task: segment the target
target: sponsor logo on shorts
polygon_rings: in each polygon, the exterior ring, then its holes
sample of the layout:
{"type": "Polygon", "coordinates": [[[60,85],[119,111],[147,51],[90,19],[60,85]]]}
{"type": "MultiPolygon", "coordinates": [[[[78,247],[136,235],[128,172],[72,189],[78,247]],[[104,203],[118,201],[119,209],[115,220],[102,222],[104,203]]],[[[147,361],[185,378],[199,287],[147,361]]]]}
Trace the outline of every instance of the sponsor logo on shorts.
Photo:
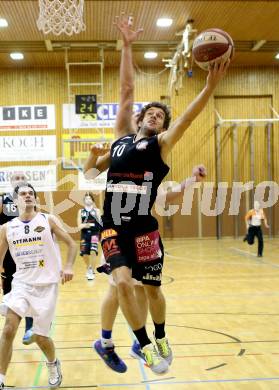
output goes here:
{"type": "Polygon", "coordinates": [[[39,233],[43,231],[44,229],[45,231],[45,227],[41,226],[37,226],[34,230],[34,231],[39,233]]]}
{"type": "Polygon", "coordinates": [[[119,247],[117,243],[116,238],[110,238],[106,240],[102,243],[102,245],[103,253],[106,260],[111,257],[115,255],[117,255],[121,253],[119,247]]]}
{"type": "Polygon", "coordinates": [[[141,278],[145,280],[161,281],[161,278],[162,274],[160,273],[159,275],[155,276],[154,276],[149,273],[148,273],[141,278]]]}
{"type": "Polygon", "coordinates": [[[158,263],[158,264],[146,266],[145,267],[146,270],[150,270],[151,272],[155,271],[162,270],[163,266],[162,263],[158,263]]]}
{"type": "Polygon", "coordinates": [[[108,229],[104,230],[101,234],[101,240],[102,240],[113,237],[117,236],[119,234],[113,229],[108,229]]]}
{"type": "Polygon", "coordinates": [[[161,258],[162,256],[162,252],[160,248],[159,241],[159,235],[158,231],[154,231],[135,238],[136,251],[137,257],[137,261],[140,262],[146,262],[161,258]]]}

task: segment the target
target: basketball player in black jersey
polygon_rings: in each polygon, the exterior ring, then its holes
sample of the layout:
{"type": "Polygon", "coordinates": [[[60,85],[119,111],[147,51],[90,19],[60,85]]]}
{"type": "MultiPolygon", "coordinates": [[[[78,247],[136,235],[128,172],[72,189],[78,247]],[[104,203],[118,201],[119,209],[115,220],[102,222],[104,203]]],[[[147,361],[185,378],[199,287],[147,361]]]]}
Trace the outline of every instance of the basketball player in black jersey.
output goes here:
{"type": "MultiPolygon", "coordinates": [[[[107,184],[104,203],[103,228],[101,237],[103,251],[107,262],[109,262],[117,289],[120,307],[140,344],[147,363],[154,373],[165,373],[172,361],[172,352],[165,334],[165,300],[160,288],[163,264],[163,246],[158,231],[158,224],[156,220],[150,213],[157,194],[157,188],[170,169],[165,162],[168,154],[183,135],[185,131],[206,105],[216,86],[227,70],[229,63],[214,64],[211,68],[207,78],[206,85],[185,111],[169,128],[170,116],[168,108],[161,103],[153,102],[143,108],[139,118],[139,130],[135,134],[130,127],[133,103],[133,71],[131,43],[137,39],[140,30],[135,32],[131,30],[130,19],[123,16],[115,23],[122,34],[123,45],[120,69],[120,78],[121,90],[119,111],[117,115],[115,131],[117,139],[111,147],[110,164],[107,177],[107,184]],[[140,316],[133,290],[132,277],[143,282],[149,300],[150,310],[155,327],[155,341],[157,348],[152,344],[144,325],[144,320],[140,316]]],[[[96,162],[97,167],[101,172],[107,167],[101,156],[96,162]]]]}
{"type": "MultiPolygon", "coordinates": [[[[18,211],[16,206],[14,203],[12,193],[5,193],[0,195],[0,225],[2,225],[14,218],[18,216],[18,211]]],[[[11,286],[13,278],[13,275],[16,271],[16,267],[14,262],[8,249],[3,262],[3,272],[1,273],[2,289],[4,295],[11,291],[11,286]]],[[[33,319],[29,317],[25,317],[25,333],[22,340],[25,345],[29,345],[32,341],[33,332],[32,331],[33,319]]],[[[15,187],[22,183],[27,182],[27,178],[23,172],[15,172],[10,179],[12,190],[13,191],[15,187]]]]}
{"type": "Polygon", "coordinates": [[[78,227],[81,232],[80,247],[80,256],[82,256],[86,264],[87,268],[86,276],[88,280],[93,280],[95,277],[94,273],[95,265],[95,258],[98,254],[98,247],[100,231],[101,226],[100,223],[100,212],[95,203],[94,199],[93,194],[89,192],[84,195],[84,208],[79,210],[77,220],[78,227]]]}
{"type": "MultiPolygon", "coordinates": [[[[109,288],[103,300],[101,308],[101,338],[95,341],[93,345],[99,355],[108,367],[119,373],[123,373],[127,371],[127,367],[125,363],[116,352],[112,336],[112,331],[119,305],[116,286],[110,274],[109,279],[109,288]]],[[[159,187],[155,205],[156,210],[161,216],[161,212],[165,213],[166,207],[174,201],[183,201],[186,192],[196,183],[203,181],[206,176],[206,170],[203,165],[199,165],[193,168],[192,176],[188,178],[181,183],[168,189],[167,191],[159,187]]],[[[138,308],[142,319],[146,322],[148,311],[148,303],[143,284],[133,279],[134,285],[134,290],[138,305],[138,308]]],[[[135,358],[145,361],[144,357],[141,351],[140,344],[135,339],[130,350],[130,355],[135,358]]],[[[105,154],[109,165],[110,155],[106,153],[107,145],[96,144],[91,149],[91,153],[96,153],[99,155],[100,151],[105,154]]],[[[111,271],[109,264],[106,263],[97,268],[98,272],[104,272],[109,275],[111,271]]],[[[95,178],[92,173],[97,174],[97,169],[91,172],[91,179],[95,178]]]]}

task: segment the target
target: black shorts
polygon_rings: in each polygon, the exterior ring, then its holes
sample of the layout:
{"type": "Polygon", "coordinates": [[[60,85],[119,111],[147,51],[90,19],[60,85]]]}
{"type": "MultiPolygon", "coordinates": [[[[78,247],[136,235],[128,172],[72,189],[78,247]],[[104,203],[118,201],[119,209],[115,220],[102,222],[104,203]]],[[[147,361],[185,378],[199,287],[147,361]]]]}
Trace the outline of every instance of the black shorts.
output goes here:
{"type": "Polygon", "coordinates": [[[80,256],[86,255],[90,255],[92,251],[96,253],[97,256],[98,254],[99,232],[95,231],[95,232],[89,229],[87,230],[82,230],[81,234],[80,247],[80,256]]]}
{"type": "Polygon", "coordinates": [[[158,230],[139,234],[132,234],[127,232],[121,232],[112,227],[108,229],[104,229],[101,234],[101,243],[105,259],[110,265],[112,271],[122,266],[126,266],[132,270],[132,277],[146,285],[160,286],[161,284],[162,273],[164,257],[164,251],[162,242],[158,230]]]}

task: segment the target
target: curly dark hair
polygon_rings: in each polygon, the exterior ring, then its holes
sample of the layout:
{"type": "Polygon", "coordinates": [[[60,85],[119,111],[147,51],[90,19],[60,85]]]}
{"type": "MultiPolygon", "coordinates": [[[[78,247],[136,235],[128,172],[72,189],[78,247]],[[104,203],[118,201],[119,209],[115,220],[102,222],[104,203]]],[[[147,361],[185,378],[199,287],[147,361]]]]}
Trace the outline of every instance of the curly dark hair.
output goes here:
{"type": "Polygon", "coordinates": [[[16,199],[18,196],[19,189],[23,187],[28,187],[32,189],[33,190],[35,199],[37,198],[37,194],[36,191],[33,186],[29,183],[22,183],[18,185],[17,185],[14,190],[13,195],[13,199],[16,199]]]}
{"type": "Polygon", "coordinates": [[[165,118],[164,123],[163,125],[164,129],[168,129],[171,119],[171,114],[169,108],[165,104],[158,102],[153,102],[149,103],[143,107],[137,120],[137,124],[138,123],[142,121],[147,110],[153,107],[159,108],[163,110],[165,114],[165,118]]]}

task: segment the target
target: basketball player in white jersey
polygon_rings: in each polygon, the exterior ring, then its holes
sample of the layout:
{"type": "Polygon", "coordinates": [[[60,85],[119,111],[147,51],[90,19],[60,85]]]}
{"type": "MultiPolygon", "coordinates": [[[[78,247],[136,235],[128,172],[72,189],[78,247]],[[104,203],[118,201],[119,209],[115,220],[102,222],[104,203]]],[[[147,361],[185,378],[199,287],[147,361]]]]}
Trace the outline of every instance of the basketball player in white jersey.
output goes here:
{"type": "MultiPolygon", "coordinates": [[[[18,216],[18,211],[13,201],[13,192],[16,186],[22,183],[27,183],[28,180],[26,175],[21,171],[17,171],[12,174],[10,180],[11,188],[11,192],[1,194],[0,199],[0,226],[18,216]]],[[[1,273],[2,291],[4,295],[10,292],[13,275],[16,271],[16,267],[14,262],[8,249],[3,262],[3,272],[1,273]]],[[[33,332],[32,331],[33,319],[29,317],[25,318],[25,332],[22,340],[23,344],[27,345],[31,344],[33,332]]]]}
{"type": "Polygon", "coordinates": [[[16,271],[13,279],[11,292],[4,296],[2,305],[0,305],[1,313],[6,316],[6,320],[0,341],[0,389],[4,387],[5,377],[11,358],[13,341],[22,318],[28,316],[33,317],[33,336],[34,340],[47,358],[47,365],[49,372],[49,379],[48,384],[50,388],[56,388],[60,386],[62,379],[60,363],[56,356],[54,344],[52,340],[48,335],[54,316],[59,284],[60,280],[64,283],[73,279],[72,267],[77,253],[77,245],[67,233],[58,227],[51,215],[43,214],[36,211],[36,193],[33,187],[27,183],[16,187],[13,196],[20,215],[3,225],[0,234],[0,268],[8,248],[16,264],[16,271]],[[58,246],[54,239],[53,234],[67,244],[67,261],[63,270],[58,246]]]}

